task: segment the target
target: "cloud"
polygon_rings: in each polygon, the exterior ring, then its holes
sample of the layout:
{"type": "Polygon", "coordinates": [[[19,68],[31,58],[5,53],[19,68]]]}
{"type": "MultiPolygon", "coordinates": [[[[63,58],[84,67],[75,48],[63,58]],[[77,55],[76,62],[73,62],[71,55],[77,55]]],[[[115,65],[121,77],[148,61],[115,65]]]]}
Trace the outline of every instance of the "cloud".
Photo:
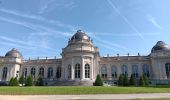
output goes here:
{"type": "Polygon", "coordinates": [[[134,30],[132,31],[135,31],[139,37],[143,40],[144,40],[144,38],[140,32],[138,30],[126,17],[127,16],[122,15],[118,8],[115,8],[117,7],[113,4],[114,3],[110,1],[112,0],[106,0],[116,13],[121,16],[124,21],[134,30]]]}
{"type": "Polygon", "coordinates": [[[59,21],[48,19],[45,18],[41,16],[39,16],[28,14],[23,13],[12,10],[0,8],[0,11],[4,13],[10,14],[18,17],[23,17],[24,18],[31,19],[43,22],[51,24],[54,24],[60,27],[69,29],[70,30],[74,30],[75,26],[67,24],[65,24],[59,21]]]}
{"type": "Polygon", "coordinates": [[[157,28],[161,30],[162,28],[160,24],[158,24],[158,23],[153,16],[149,15],[147,17],[150,22],[157,28]]]}
{"type": "Polygon", "coordinates": [[[75,6],[75,0],[60,0],[62,1],[56,0],[44,0],[44,1],[40,3],[40,8],[38,13],[41,14],[46,13],[55,9],[61,9],[61,10],[65,9],[70,10],[74,8],[75,6]]]}

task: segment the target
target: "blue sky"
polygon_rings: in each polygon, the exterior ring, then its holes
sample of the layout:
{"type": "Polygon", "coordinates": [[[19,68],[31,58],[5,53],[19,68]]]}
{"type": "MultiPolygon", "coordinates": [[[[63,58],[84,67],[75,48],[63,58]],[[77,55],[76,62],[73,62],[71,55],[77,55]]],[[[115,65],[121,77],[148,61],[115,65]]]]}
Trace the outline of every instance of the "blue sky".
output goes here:
{"type": "Polygon", "coordinates": [[[153,46],[157,43],[156,42],[161,40],[166,42],[166,43],[170,44],[170,5],[169,7],[170,1],[168,0],[0,0],[0,55],[4,56],[6,52],[13,48],[17,48],[23,55],[26,60],[29,57],[33,58],[40,57],[55,57],[53,56],[61,57],[60,54],[62,50],[67,44],[69,38],[79,29],[85,31],[93,40],[94,44],[99,48],[101,57],[108,54],[112,55],[116,55],[118,53],[121,55],[126,55],[128,52],[131,55],[137,55],[138,51],[142,55],[148,55],[153,46]]]}

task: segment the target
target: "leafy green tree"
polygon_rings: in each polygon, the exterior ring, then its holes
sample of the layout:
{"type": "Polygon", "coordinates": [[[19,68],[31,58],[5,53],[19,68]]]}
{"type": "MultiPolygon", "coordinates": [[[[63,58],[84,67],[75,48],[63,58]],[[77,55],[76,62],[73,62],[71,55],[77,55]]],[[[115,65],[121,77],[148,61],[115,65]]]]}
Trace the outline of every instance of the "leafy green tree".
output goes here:
{"type": "Polygon", "coordinates": [[[129,84],[128,75],[126,74],[124,75],[123,76],[123,86],[128,86],[129,84]]]}
{"type": "Polygon", "coordinates": [[[148,86],[149,85],[149,81],[147,76],[145,75],[143,75],[143,79],[144,79],[145,86],[148,86]]]}
{"type": "Polygon", "coordinates": [[[14,78],[12,77],[9,82],[9,86],[13,86],[13,82],[14,78]]]}
{"type": "Polygon", "coordinates": [[[13,81],[13,86],[18,86],[19,83],[16,77],[15,77],[13,81]]]}
{"type": "Polygon", "coordinates": [[[132,86],[136,86],[136,79],[133,74],[132,74],[130,78],[130,85],[132,86]]]}
{"type": "Polygon", "coordinates": [[[25,80],[23,75],[21,75],[21,77],[19,79],[19,83],[23,85],[25,80]]]}
{"type": "Polygon", "coordinates": [[[100,75],[97,75],[97,77],[94,84],[96,86],[103,86],[103,81],[101,79],[100,75]]]}
{"type": "Polygon", "coordinates": [[[141,86],[145,86],[145,82],[143,76],[140,76],[139,85],[141,86]]]}
{"type": "Polygon", "coordinates": [[[32,76],[28,76],[27,80],[26,78],[25,86],[32,86],[33,85],[33,81],[32,76]]]}
{"type": "Polygon", "coordinates": [[[123,86],[123,85],[124,81],[123,83],[124,79],[123,76],[125,75],[120,74],[119,77],[118,82],[118,86],[123,86]]]}
{"type": "Polygon", "coordinates": [[[39,77],[37,81],[36,80],[36,85],[39,86],[43,86],[43,81],[42,77],[39,77]]]}
{"type": "Polygon", "coordinates": [[[14,78],[12,77],[9,82],[9,85],[12,86],[18,86],[18,81],[16,77],[14,78]]]}

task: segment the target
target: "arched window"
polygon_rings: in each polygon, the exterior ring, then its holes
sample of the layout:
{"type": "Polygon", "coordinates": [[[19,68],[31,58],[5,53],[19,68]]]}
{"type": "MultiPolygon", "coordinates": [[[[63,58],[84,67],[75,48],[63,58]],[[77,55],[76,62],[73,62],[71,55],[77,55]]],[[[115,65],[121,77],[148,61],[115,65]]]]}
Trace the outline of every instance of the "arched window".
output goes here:
{"type": "Polygon", "coordinates": [[[25,79],[27,76],[27,68],[24,68],[23,74],[25,79]]]}
{"type": "Polygon", "coordinates": [[[143,74],[144,75],[148,77],[150,76],[149,70],[149,66],[147,64],[143,64],[142,68],[143,74]]]}
{"type": "Polygon", "coordinates": [[[4,67],[3,69],[2,80],[6,80],[7,76],[7,67],[4,67]]]}
{"type": "Polygon", "coordinates": [[[36,71],[34,67],[32,68],[31,69],[31,74],[33,77],[34,79],[35,77],[35,75],[36,71]]]}
{"type": "Polygon", "coordinates": [[[71,69],[71,65],[68,65],[68,79],[71,79],[71,73],[72,75],[71,69]]]}
{"type": "Polygon", "coordinates": [[[132,75],[136,78],[138,78],[138,66],[136,65],[132,65],[132,75]]]}
{"type": "Polygon", "coordinates": [[[61,67],[57,67],[56,77],[57,79],[61,78],[61,67]]]}
{"type": "Polygon", "coordinates": [[[80,65],[81,64],[76,64],[75,67],[75,78],[80,78],[80,73],[81,75],[80,70],[81,72],[80,68],[81,70],[80,65]]]}
{"type": "Polygon", "coordinates": [[[113,65],[111,68],[112,74],[112,78],[117,78],[117,70],[116,66],[113,65]]]}
{"type": "Polygon", "coordinates": [[[42,66],[39,70],[39,75],[40,77],[44,77],[44,68],[42,66]]]}
{"type": "Polygon", "coordinates": [[[48,68],[48,73],[47,77],[50,78],[54,77],[53,76],[53,68],[51,67],[48,68]]]}
{"type": "Polygon", "coordinates": [[[85,78],[90,78],[90,65],[89,64],[85,64],[85,78]]]}
{"type": "Polygon", "coordinates": [[[127,66],[126,65],[122,65],[121,68],[122,75],[123,74],[129,74],[127,73],[128,69],[127,71],[127,66]]]}
{"type": "Polygon", "coordinates": [[[165,66],[166,74],[169,79],[170,76],[170,63],[166,63],[165,66]]]}
{"type": "Polygon", "coordinates": [[[107,68],[105,66],[101,68],[102,79],[103,78],[107,78],[107,68]]]}

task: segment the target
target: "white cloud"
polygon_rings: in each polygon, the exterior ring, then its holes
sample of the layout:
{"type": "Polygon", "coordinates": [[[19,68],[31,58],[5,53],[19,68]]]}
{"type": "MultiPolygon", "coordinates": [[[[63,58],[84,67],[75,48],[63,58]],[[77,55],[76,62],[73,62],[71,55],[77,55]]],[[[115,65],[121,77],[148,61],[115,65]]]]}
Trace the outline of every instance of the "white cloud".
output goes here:
{"type": "Polygon", "coordinates": [[[126,17],[127,16],[122,15],[118,8],[115,6],[111,0],[106,0],[116,13],[121,16],[124,21],[134,30],[132,31],[135,31],[138,36],[143,40],[144,40],[144,38],[140,32],[138,30],[126,17]]]}
{"type": "Polygon", "coordinates": [[[162,29],[161,25],[159,24],[153,16],[149,15],[147,17],[148,19],[156,28],[161,29],[162,29]]]}
{"type": "Polygon", "coordinates": [[[39,16],[28,14],[23,13],[12,10],[0,8],[0,12],[6,13],[9,14],[20,17],[31,19],[43,22],[51,24],[54,24],[60,27],[69,29],[70,30],[74,30],[75,26],[63,23],[59,21],[48,19],[45,18],[41,16],[39,16]]]}

